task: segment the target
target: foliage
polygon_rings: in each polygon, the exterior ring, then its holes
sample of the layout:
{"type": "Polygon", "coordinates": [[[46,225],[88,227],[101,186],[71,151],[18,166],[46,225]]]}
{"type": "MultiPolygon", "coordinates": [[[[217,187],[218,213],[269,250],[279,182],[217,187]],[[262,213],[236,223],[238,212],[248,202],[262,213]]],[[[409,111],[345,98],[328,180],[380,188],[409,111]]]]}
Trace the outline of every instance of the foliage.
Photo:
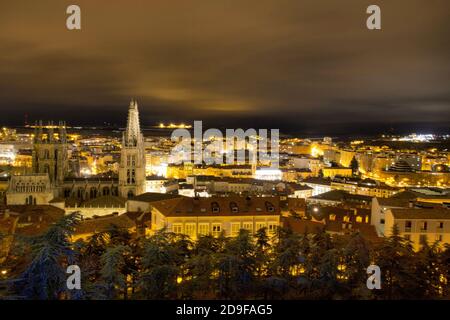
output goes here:
{"type": "Polygon", "coordinates": [[[373,245],[357,232],[345,236],[331,235],[322,230],[315,233],[298,234],[289,229],[279,228],[275,234],[269,234],[264,227],[253,234],[241,229],[237,236],[232,238],[226,237],[200,236],[195,242],[186,236],[162,230],[148,237],[140,237],[113,226],[105,232],[95,234],[90,238],[71,243],[70,238],[73,228],[81,217],[75,214],[67,216],[51,227],[42,235],[19,241],[23,245],[16,244],[15,254],[27,252],[28,259],[8,257],[9,261],[24,263],[24,271],[15,280],[11,296],[29,299],[267,299],[449,299],[449,285],[450,247],[437,244],[423,245],[419,252],[414,252],[410,242],[401,236],[395,225],[391,236],[381,239],[379,244],[373,245]],[[82,271],[82,290],[67,290],[65,284],[67,277],[65,269],[68,264],[78,264],[82,271]],[[371,264],[377,264],[382,272],[382,290],[369,290],[366,286],[367,276],[366,269],[371,264]]]}

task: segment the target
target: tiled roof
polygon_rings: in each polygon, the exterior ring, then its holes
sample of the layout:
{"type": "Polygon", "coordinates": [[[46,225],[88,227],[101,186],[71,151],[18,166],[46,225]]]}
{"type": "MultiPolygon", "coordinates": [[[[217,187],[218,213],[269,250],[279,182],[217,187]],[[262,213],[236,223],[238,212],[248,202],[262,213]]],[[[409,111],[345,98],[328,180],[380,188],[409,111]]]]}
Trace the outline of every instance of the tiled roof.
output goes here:
{"type": "Polygon", "coordinates": [[[166,216],[222,216],[257,215],[280,215],[280,204],[279,197],[254,197],[250,198],[234,196],[229,197],[190,198],[186,197],[164,201],[155,202],[152,206],[166,216]],[[233,207],[237,207],[236,211],[233,211],[233,207]],[[216,212],[214,208],[218,208],[216,212]]]}
{"type": "Polygon", "coordinates": [[[422,209],[409,208],[405,209],[390,209],[395,219],[435,219],[450,220],[450,209],[440,208],[426,209],[422,209]]]}
{"type": "Polygon", "coordinates": [[[83,220],[80,224],[75,227],[75,234],[88,234],[102,232],[107,231],[113,224],[119,228],[124,229],[129,229],[135,226],[135,224],[132,219],[129,218],[126,214],[118,215],[112,215],[104,216],[93,218],[83,220]]]}
{"type": "Polygon", "coordinates": [[[349,193],[341,190],[332,190],[327,192],[308,198],[309,199],[325,200],[334,201],[342,201],[340,202],[347,201],[364,201],[368,202],[372,200],[372,197],[368,196],[352,194],[349,193]]]}
{"type": "Polygon", "coordinates": [[[9,209],[11,211],[19,214],[19,218],[18,223],[16,229],[16,233],[20,234],[29,235],[35,235],[40,234],[46,231],[48,227],[63,217],[65,213],[65,211],[59,208],[49,205],[9,205],[3,208],[9,209]]]}
{"type": "Polygon", "coordinates": [[[377,200],[380,206],[397,207],[408,207],[410,202],[410,200],[405,198],[389,197],[391,198],[378,198],[377,196],[377,200]]]}
{"type": "Polygon", "coordinates": [[[178,198],[182,197],[182,196],[171,194],[155,193],[149,192],[147,192],[134,197],[128,200],[147,202],[151,202],[171,199],[178,198]]]}
{"type": "Polygon", "coordinates": [[[322,223],[309,220],[298,219],[291,217],[283,217],[282,219],[283,227],[290,229],[294,232],[297,233],[313,233],[321,230],[325,228],[325,224],[322,223]]]}
{"type": "Polygon", "coordinates": [[[80,207],[125,207],[126,201],[126,199],[121,197],[108,195],[110,196],[104,196],[91,199],[82,203],[81,203],[80,207]]]}

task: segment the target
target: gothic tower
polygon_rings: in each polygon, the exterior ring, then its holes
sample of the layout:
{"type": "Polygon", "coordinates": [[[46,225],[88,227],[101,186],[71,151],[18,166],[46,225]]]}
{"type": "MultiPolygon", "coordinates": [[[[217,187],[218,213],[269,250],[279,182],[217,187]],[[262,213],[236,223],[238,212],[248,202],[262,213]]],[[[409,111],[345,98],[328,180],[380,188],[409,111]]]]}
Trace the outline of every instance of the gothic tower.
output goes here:
{"type": "Polygon", "coordinates": [[[144,139],[140,130],[138,106],[136,101],[131,100],[129,108],[127,126],[125,132],[123,133],[121,155],[119,170],[119,192],[122,197],[128,198],[145,192],[145,183],[146,179],[145,170],[145,154],[144,139]]]}
{"type": "Polygon", "coordinates": [[[66,130],[65,122],[59,122],[58,126],[53,125],[53,122],[49,122],[45,129],[41,121],[35,125],[32,158],[32,163],[33,173],[47,173],[49,177],[50,181],[53,186],[58,186],[62,184],[68,171],[68,152],[66,130]],[[57,134],[55,134],[54,129],[58,130],[57,134]]]}

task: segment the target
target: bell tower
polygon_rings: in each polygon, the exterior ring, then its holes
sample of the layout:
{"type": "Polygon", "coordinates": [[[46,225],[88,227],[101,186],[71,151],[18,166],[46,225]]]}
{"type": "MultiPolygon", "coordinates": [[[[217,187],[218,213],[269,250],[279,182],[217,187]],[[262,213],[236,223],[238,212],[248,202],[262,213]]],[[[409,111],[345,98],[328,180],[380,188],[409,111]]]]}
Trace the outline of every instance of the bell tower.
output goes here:
{"type": "Polygon", "coordinates": [[[119,190],[120,196],[127,198],[141,194],[145,192],[145,183],[146,179],[145,170],[145,154],[144,139],[140,129],[138,106],[136,101],[132,100],[129,105],[128,114],[127,126],[122,138],[122,145],[119,172],[119,190]]]}
{"type": "Polygon", "coordinates": [[[43,126],[42,121],[39,121],[35,126],[32,157],[32,161],[33,173],[47,173],[53,186],[58,186],[63,183],[65,177],[68,171],[68,151],[66,131],[66,127],[65,123],[60,121],[57,126],[52,123],[54,122],[49,122],[47,126],[43,126]]]}

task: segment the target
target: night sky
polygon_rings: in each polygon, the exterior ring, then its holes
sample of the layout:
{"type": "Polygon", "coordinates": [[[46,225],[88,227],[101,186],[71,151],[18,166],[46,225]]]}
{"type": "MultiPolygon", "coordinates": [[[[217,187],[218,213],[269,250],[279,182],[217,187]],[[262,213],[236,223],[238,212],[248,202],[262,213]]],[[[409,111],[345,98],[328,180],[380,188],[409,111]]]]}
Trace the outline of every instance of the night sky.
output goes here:
{"type": "Polygon", "coordinates": [[[23,124],[25,112],[30,122],[36,119],[64,119],[70,124],[99,124],[109,122],[124,125],[129,99],[136,98],[140,107],[142,124],[148,126],[164,121],[181,121],[204,120],[207,126],[230,127],[264,127],[311,134],[380,132],[392,128],[398,131],[450,132],[450,0],[281,0],[55,0],[3,0],[0,6],[0,106],[2,124],[23,124]],[[382,12],[382,31],[371,31],[366,28],[366,7],[371,4],[380,5],[382,12]],[[82,31],[66,30],[66,7],[77,3],[82,9],[82,31]]]}

